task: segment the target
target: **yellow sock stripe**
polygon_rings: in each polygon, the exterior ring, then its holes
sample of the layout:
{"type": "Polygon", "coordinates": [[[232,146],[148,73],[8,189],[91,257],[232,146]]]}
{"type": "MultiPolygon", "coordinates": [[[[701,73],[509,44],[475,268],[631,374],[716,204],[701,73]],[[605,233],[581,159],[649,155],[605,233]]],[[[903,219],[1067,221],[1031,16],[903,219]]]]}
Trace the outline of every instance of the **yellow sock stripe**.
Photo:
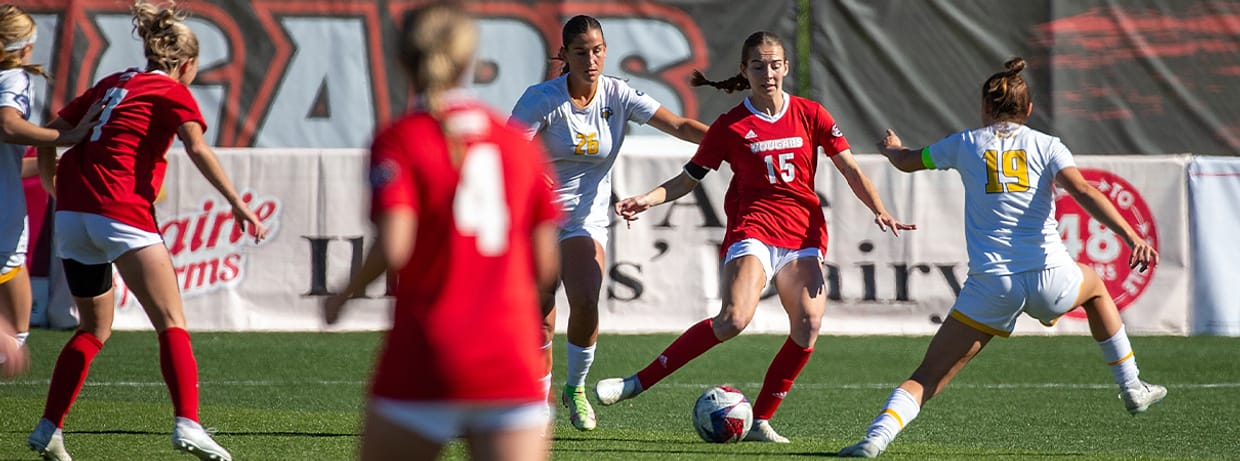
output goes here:
{"type": "Polygon", "coordinates": [[[1006,338],[1010,336],[1010,332],[999,330],[981,323],[953,309],[950,314],[951,317],[979,331],[992,335],[1006,338]]]}
{"type": "Polygon", "coordinates": [[[896,420],[900,427],[900,429],[903,429],[904,423],[902,419],[894,410],[888,408],[884,410],[884,414],[890,415],[892,417],[896,420]]]}
{"type": "Polygon", "coordinates": [[[22,271],[23,267],[19,266],[10,271],[6,273],[0,274],[0,284],[3,284],[14,278],[22,271]]]}
{"type": "Polygon", "coordinates": [[[1134,352],[1130,351],[1129,353],[1122,358],[1118,360],[1114,361],[1108,363],[1108,366],[1112,366],[1117,365],[1126,361],[1134,356],[1134,352]]]}

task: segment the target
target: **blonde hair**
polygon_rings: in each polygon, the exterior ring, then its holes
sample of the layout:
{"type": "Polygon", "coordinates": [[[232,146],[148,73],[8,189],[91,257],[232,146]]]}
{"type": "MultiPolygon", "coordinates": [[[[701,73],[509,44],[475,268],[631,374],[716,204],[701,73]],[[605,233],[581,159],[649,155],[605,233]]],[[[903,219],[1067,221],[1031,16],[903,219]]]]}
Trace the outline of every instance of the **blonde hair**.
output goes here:
{"type": "Polygon", "coordinates": [[[187,16],[170,0],[162,7],[151,4],[143,0],[137,0],[131,8],[133,16],[133,29],[143,41],[148,70],[172,71],[189,59],[199,57],[199,42],[191,29],[182,22],[187,16]]]}
{"type": "Polygon", "coordinates": [[[399,44],[399,59],[416,91],[421,97],[426,110],[434,114],[440,110],[440,100],[444,92],[459,86],[472,66],[478,34],[472,17],[455,4],[437,3],[416,9],[406,16],[399,44]]]}
{"type": "Polygon", "coordinates": [[[22,64],[22,59],[19,54],[20,50],[3,50],[7,45],[30,39],[35,35],[36,25],[32,17],[18,6],[11,4],[0,5],[0,70],[20,68],[28,72],[50,78],[44,71],[42,65],[34,65],[22,64]]]}

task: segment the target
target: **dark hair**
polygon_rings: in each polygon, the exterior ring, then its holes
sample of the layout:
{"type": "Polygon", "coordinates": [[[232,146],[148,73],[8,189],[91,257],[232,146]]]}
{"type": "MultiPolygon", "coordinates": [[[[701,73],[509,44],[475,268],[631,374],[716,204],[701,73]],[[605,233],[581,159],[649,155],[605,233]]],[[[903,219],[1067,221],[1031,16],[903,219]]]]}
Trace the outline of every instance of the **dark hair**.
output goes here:
{"type": "Polygon", "coordinates": [[[162,7],[140,0],[136,0],[131,9],[133,16],[133,29],[142,38],[148,70],[159,70],[170,72],[189,59],[199,57],[199,46],[196,36],[189,27],[181,22],[188,17],[170,0],[162,7]]]}
{"type": "Polygon", "coordinates": [[[988,78],[982,87],[982,97],[991,118],[995,121],[1003,121],[1023,124],[1028,116],[1028,108],[1031,103],[1031,99],[1026,81],[1018,74],[1025,69],[1026,63],[1023,58],[1015,57],[1005,63],[1006,70],[992,75],[988,78]]]}
{"type": "MultiPolygon", "coordinates": [[[[585,34],[592,30],[598,30],[601,36],[602,32],[601,23],[593,17],[586,15],[578,15],[571,18],[562,28],[562,50],[567,48],[570,42],[578,36],[585,34]]],[[[569,73],[569,68],[567,62],[562,56],[558,56],[552,59],[558,59],[563,62],[561,75],[569,73]]]]}
{"type": "Polygon", "coordinates": [[[10,4],[0,5],[0,70],[5,70],[17,68],[21,68],[27,72],[37,74],[49,78],[41,65],[25,65],[21,63],[22,59],[19,55],[20,48],[15,50],[3,50],[6,46],[25,40],[31,39],[36,31],[36,25],[32,17],[20,7],[10,4]]]}
{"type": "MultiPolygon", "coordinates": [[[[750,89],[749,80],[741,73],[722,81],[709,81],[699,70],[694,70],[690,82],[691,86],[712,86],[728,93],[750,89]]],[[[764,31],[758,31],[747,37],[742,46],[741,65],[746,65],[750,59],[754,48],[763,45],[777,46],[782,50],[787,50],[781,38],[772,33],[764,31]]]]}

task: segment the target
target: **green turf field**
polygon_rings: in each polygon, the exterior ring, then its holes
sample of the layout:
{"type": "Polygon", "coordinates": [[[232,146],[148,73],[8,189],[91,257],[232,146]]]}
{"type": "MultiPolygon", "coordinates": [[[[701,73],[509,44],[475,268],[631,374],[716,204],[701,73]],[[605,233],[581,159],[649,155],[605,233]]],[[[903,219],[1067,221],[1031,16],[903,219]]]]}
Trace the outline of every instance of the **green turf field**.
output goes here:
{"type": "MultiPolygon", "coordinates": [[[[1131,417],[1124,410],[1097,349],[1087,337],[1021,337],[994,341],[883,455],[887,459],[1031,459],[1127,460],[1144,459],[1240,459],[1240,338],[1190,337],[1133,337],[1143,378],[1169,387],[1169,397],[1145,416],[1131,417]]],[[[699,441],[689,424],[690,410],[696,396],[711,384],[733,384],[749,394],[757,392],[767,364],[784,337],[747,334],[717,347],[637,399],[599,408],[599,431],[578,433],[560,416],[551,457],[558,460],[677,460],[822,459],[860,436],[891,390],[918,363],[928,337],[826,337],[773,422],[777,430],[794,441],[789,445],[753,444],[712,445],[699,441]]],[[[355,448],[360,402],[379,334],[196,333],[194,340],[201,376],[202,420],[238,460],[349,459],[355,448]]],[[[66,424],[66,445],[78,460],[142,460],[187,459],[170,450],[171,406],[160,377],[156,338],[149,332],[117,332],[93,364],[92,373],[66,424]]],[[[40,415],[53,361],[68,333],[36,331],[31,339],[33,367],[27,377],[0,383],[0,460],[36,459],[24,440],[40,415]]],[[[642,366],[671,341],[672,335],[603,336],[591,379],[625,375],[642,366]]],[[[465,459],[459,447],[451,447],[445,459],[465,459]]],[[[557,341],[557,359],[562,357],[563,339],[557,341]]]]}

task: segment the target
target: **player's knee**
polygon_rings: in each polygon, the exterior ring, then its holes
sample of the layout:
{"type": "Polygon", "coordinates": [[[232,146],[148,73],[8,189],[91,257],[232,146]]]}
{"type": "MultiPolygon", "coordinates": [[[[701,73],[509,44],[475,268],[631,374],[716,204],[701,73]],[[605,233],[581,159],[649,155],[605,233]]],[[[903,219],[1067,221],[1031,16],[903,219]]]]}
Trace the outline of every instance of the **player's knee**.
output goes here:
{"type": "Polygon", "coordinates": [[[64,259],[63,264],[66,278],[71,294],[78,298],[93,298],[109,292],[112,288],[112,273],[111,264],[84,264],[72,259],[64,259]]]}
{"type": "Polygon", "coordinates": [[[727,340],[739,335],[748,325],[752,319],[752,315],[746,315],[745,313],[731,312],[726,308],[721,314],[714,319],[713,324],[714,331],[720,340],[727,340]]]}

